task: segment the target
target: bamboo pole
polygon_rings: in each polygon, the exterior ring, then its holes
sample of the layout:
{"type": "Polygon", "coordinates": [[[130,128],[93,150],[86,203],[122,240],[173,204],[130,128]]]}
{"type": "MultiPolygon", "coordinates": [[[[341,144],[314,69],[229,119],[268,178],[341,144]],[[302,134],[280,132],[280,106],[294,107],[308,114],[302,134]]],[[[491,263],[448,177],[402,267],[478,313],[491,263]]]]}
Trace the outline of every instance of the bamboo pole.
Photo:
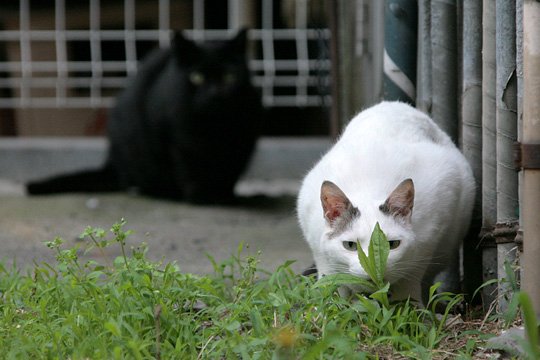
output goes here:
{"type": "Polygon", "coordinates": [[[432,93],[432,83],[431,70],[432,66],[431,59],[431,0],[420,0],[418,3],[418,33],[417,78],[416,82],[417,86],[416,101],[417,108],[429,114],[431,113],[432,93]]]}
{"type": "MultiPolygon", "coordinates": [[[[520,144],[523,140],[522,130],[523,128],[523,4],[524,0],[516,0],[516,63],[517,85],[517,139],[520,144]]],[[[522,259],[523,243],[522,218],[521,214],[523,214],[522,206],[523,198],[523,175],[522,171],[519,171],[518,178],[519,218],[519,225],[515,240],[518,249],[518,259],[522,259]]],[[[524,267],[521,266],[519,268],[521,272],[524,267]]],[[[519,278],[522,278],[522,274],[520,274],[519,278]]]]}
{"type": "Polygon", "coordinates": [[[500,311],[505,311],[508,305],[510,284],[501,280],[506,279],[505,262],[513,266],[516,259],[516,249],[514,241],[517,222],[518,200],[518,183],[517,173],[514,168],[513,145],[517,138],[517,89],[516,66],[516,1],[496,0],[496,145],[497,167],[496,173],[497,191],[497,224],[494,234],[497,244],[498,274],[499,284],[498,303],[500,311]]]}
{"type": "MultiPolygon", "coordinates": [[[[540,145],[540,17],[540,2],[531,0],[525,0],[523,11],[523,26],[524,30],[523,53],[524,88],[523,93],[523,143],[540,145]]],[[[534,168],[533,164],[529,164],[523,168],[523,242],[524,250],[523,265],[524,269],[522,287],[531,297],[537,317],[540,317],[540,264],[538,260],[540,256],[540,168],[534,168]]],[[[538,158],[538,146],[535,152],[538,158]]]]}
{"type": "MultiPolygon", "coordinates": [[[[496,128],[495,99],[496,79],[495,56],[495,25],[496,21],[495,10],[495,0],[484,0],[482,21],[483,27],[482,52],[483,56],[482,63],[483,76],[482,81],[482,231],[481,235],[482,253],[483,281],[487,281],[496,277],[497,271],[497,253],[491,233],[496,221],[496,143],[495,132],[496,128]]],[[[483,300],[485,305],[491,304],[495,299],[495,286],[488,286],[483,288],[483,300]]]]}
{"type": "Polygon", "coordinates": [[[482,284],[482,271],[481,252],[478,246],[478,234],[480,230],[482,221],[481,206],[482,171],[482,3],[476,0],[464,0],[462,11],[462,68],[461,109],[461,135],[462,151],[471,166],[477,187],[473,217],[468,235],[463,244],[463,268],[464,272],[463,283],[464,292],[470,296],[482,284]]]}
{"type": "Polygon", "coordinates": [[[457,23],[457,9],[455,0],[433,0],[431,3],[431,37],[432,71],[432,91],[433,97],[431,113],[434,121],[457,143],[458,131],[458,110],[457,101],[458,97],[457,86],[457,23]]]}

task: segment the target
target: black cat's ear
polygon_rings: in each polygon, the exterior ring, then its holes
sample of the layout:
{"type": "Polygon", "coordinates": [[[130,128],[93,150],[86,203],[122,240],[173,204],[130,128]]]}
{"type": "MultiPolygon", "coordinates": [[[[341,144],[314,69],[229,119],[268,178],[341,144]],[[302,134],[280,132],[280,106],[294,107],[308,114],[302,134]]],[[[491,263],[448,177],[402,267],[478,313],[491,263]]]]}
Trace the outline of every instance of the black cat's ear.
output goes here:
{"type": "Polygon", "coordinates": [[[348,198],[338,186],[332,182],[328,181],[324,181],[321,187],[321,192],[320,196],[323,210],[324,217],[329,225],[334,224],[335,220],[342,217],[347,214],[354,212],[354,208],[348,198]]]}
{"type": "Polygon", "coordinates": [[[407,219],[410,219],[414,203],[414,193],[415,195],[414,184],[412,179],[406,179],[399,184],[392,192],[386,200],[385,203],[380,206],[380,210],[384,213],[395,217],[399,217],[407,219]]]}
{"type": "Polygon", "coordinates": [[[187,39],[181,31],[176,31],[173,41],[173,51],[180,64],[189,65],[197,63],[198,59],[199,49],[197,45],[193,40],[187,39]]]}
{"type": "Polygon", "coordinates": [[[246,51],[247,41],[247,35],[248,29],[246,28],[241,28],[238,32],[235,37],[230,40],[230,45],[236,53],[243,53],[246,51]]]}

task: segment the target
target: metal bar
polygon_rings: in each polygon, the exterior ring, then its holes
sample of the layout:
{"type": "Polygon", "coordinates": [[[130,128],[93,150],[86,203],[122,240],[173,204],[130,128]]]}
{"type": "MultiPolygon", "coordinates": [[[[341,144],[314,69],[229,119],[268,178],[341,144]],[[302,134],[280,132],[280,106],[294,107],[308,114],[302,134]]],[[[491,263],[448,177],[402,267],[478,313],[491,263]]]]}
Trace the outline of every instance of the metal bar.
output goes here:
{"type": "Polygon", "coordinates": [[[137,69],[137,60],[136,45],[136,41],[134,33],[135,29],[135,4],[134,0],[124,0],[124,31],[125,57],[125,62],[126,69],[128,76],[132,76],[136,73],[137,69]]]}
{"type": "MultiPolygon", "coordinates": [[[[296,29],[253,29],[249,31],[251,40],[262,40],[266,35],[266,33],[272,33],[274,40],[294,40],[296,35],[296,29]]],[[[227,31],[211,29],[188,29],[184,31],[187,37],[203,36],[206,40],[221,40],[230,38],[230,33],[227,31]]],[[[26,37],[32,41],[55,41],[56,31],[52,30],[29,30],[24,32],[26,37]]],[[[141,29],[133,31],[136,40],[150,40],[159,41],[160,37],[160,30],[141,29]]],[[[91,36],[89,30],[66,30],[64,35],[67,41],[88,40],[91,36]]],[[[314,40],[321,39],[326,40],[330,39],[330,33],[329,29],[311,29],[307,28],[304,33],[309,40],[314,40]]],[[[100,38],[103,40],[123,40],[125,35],[124,30],[112,30],[100,29],[100,38]]],[[[15,31],[0,31],[0,41],[17,41],[21,39],[23,32],[19,30],[15,31]]],[[[170,31],[167,29],[165,38],[169,37],[170,31]]]]}
{"type": "Polygon", "coordinates": [[[65,21],[66,17],[65,8],[65,0],[56,0],[55,5],[55,23],[56,39],[55,43],[56,51],[57,76],[56,87],[56,98],[57,106],[62,107],[65,101],[67,94],[66,83],[66,79],[68,75],[67,64],[67,54],[65,34],[65,21]]]}
{"type": "Polygon", "coordinates": [[[20,5],[20,49],[21,59],[22,81],[20,85],[20,102],[21,106],[25,106],[29,101],[31,94],[28,85],[28,81],[32,76],[32,63],[31,44],[29,36],[30,24],[30,7],[29,0],[21,0],[20,5]]]}
{"type": "Polygon", "coordinates": [[[273,90],[274,86],[273,79],[276,72],[276,68],[274,48],[274,32],[269,30],[273,28],[273,5],[272,0],[263,0],[262,9],[262,28],[266,30],[262,33],[262,37],[263,65],[263,69],[266,81],[262,88],[263,98],[268,98],[273,96],[273,90]]]}
{"type": "Polygon", "coordinates": [[[240,0],[229,0],[228,3],[228,29],[238,29],[241,25],[241,5],[240,0]]]}
{"type": "Polygon", "coordinates": [[[205,26],[204,21],[204,0],[193,0],[193,30],[194,28],[193,36],[194,40],[200,41],[205,39],[206,32],[202,32],[205,26]]]}
{"type": "Polygon", "coordinates": [[[90,38],[91,60],[92,84],[90,90],[90,104],[97,104],[101,95],[101,81],[103,74],[101,50],[100,14],[100,0],[90,0],[90,38]]]}
{"type": "Polygon", "coordinates": [[[308,51],[308,42],[307,37],[305,34],[305,29],[307,29],[307,0],[297,0],[296,2],[295,21],[297,62],[297,75],[298,73],[296,88],[297,102],[297,106],[304,106],[307,101],[307,78],[309,74],[309,67],[308,62],[309,58],[308,51]]]}
{"type": "MultiPolygon", "coordinates": [[[[22,100],[19,96],[12,98],[0,98],[0,108],[11,108],[15,107],[26,108],[57,108],[56,99],[55,97],[33,97],[23,106],[20,105],[22,100]]],[[[64,108],[97,108],[110,107],[114,104],[115,98],[113,97],[102,97],[94,99],[91,99],[87,97],[68,97],[63,105],[64,108]]],[[[296,95],[284,96],[280,96],[276,95],[271,97],[263,98],[263,102],[265,106],[280,106],[287,107],[296,106],[296,95]]],[[[331,104],[332,100],[330,96],[321,98],[320,95],[307,96],[306,106],[321,106],[327,104],[331,104]]]]}
{"type": "MultiPolygon", "coordinates": [[[[33,70],[41,72],[57,72],[57,67],[56,62],[50,61],[41,61],[37,62],[33,62],[33,70]]],[[[83,61],[76,62],[72,61],[67,63],[67,67],[68,71],[92,71],[93,62],[83,61]]],[[[125,61],[102,61],[101,65],[102,71],[121,71],[125,69],[125,61]]],[[[309,60],[306,63],[310,70],[330,70],[331,66],[330,60],[309,60]]],[[[296,60],[274,60],[276,70],[296,70],[298,65],[296,60]]],[[[3,63],[0,63],[0,71],[21,71],[23,67],[20,62],[7,62],[3,63]]],[[[254,59],[249,62],[250,71],[260,71],[265,69],[265,59],[254,59]]]]}
{"type": "MultiPolygon", "coordinates": [[[[159,0],[159,44],[160,48],[167,48],[170,44],[170,0],[159,0]]],[[[133,35],[137,36],[137,31],[135,31],[133,35]]]]}

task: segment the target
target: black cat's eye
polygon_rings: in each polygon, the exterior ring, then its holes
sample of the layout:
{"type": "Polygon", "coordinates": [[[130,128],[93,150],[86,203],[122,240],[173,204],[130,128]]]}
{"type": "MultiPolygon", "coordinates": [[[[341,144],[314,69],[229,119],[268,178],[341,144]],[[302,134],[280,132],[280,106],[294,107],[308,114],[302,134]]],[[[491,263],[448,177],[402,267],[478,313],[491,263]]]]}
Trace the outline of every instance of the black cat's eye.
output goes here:
{"type": "Polygon", "coordinates": [[[346,241],[342,242],[343,247],[347,250],[352,251],[357,251],[357,242],[351,241],[346,241]]]}
{"type": "Polygon", "coordinates": [[[225,73],[223,77],[223,82],[228,85],[232,85],[233,84],[237,81],[237,77],[235,74],[231,73],[225,73]]]}
{"type": "Polygon", "coordinates": [[[390,250],[392,250],[398,248],[401,242],[400,240],[389,240],[389,246],[390,250]]]}
{"type": "Polygon", "coordinates": [[[195,71],[193,72],[191,72],[189,76],[190,81],[195,85],[201,85],[204,83],[205,79],[204,75],[202,73],[195,71]]]}

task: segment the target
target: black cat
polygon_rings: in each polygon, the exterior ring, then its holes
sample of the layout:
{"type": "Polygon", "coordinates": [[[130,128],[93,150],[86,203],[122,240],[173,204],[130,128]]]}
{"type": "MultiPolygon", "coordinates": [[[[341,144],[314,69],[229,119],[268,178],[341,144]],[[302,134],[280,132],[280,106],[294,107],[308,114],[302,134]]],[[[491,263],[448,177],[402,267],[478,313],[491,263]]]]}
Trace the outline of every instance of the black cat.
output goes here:
{"type": "Polygon", "coordinates": [[[181,33],[176,34],[172,47],[151,53],[141,66],[137,75],[119,97],[109,116],[108,135],[110,142],[109,154],[105,165],[100,170],[86,171],[28,184],[27,189],[29,194],[40,194],[66,192],[95,192],[114,191],[136,188],[143,194],[200,203],[226,202],[233,199],[234,186],[246,166],[255,147],[262,110],[260,95],[251,84],[246,59],[246,30],[241,30],[232,40],[197,43],[184,38],[181,33]]]}

